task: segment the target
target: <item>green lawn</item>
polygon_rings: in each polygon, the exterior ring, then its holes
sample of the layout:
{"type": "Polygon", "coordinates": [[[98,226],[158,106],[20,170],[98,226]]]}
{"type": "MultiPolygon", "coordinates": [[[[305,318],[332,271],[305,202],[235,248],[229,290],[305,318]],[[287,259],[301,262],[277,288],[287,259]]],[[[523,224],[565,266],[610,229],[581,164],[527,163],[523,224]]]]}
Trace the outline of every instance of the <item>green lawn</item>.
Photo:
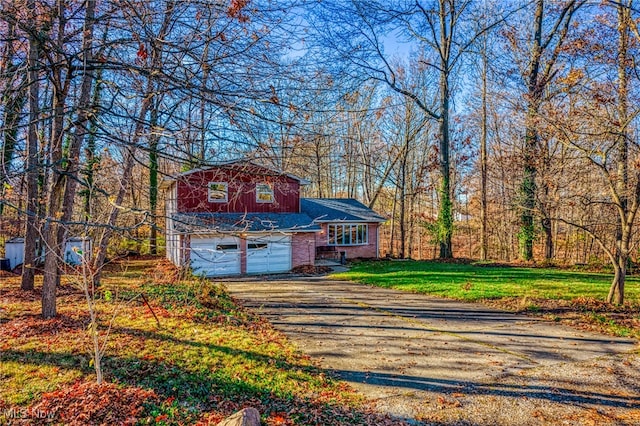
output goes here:
{"type": "MultiPolygon", "coordinates": [[[[571,300],[578,298],[605,299],[612,279],[612,274],[590,273],[556,269],[515,267],[418,261],[377,261],[352,264],[350,271],[332,275],[333,278],[350,280],[383,287],[423,293],[470,301],[516,297],[571,300]]],[[[636,277],[628,277],[626,284],[626,300],[632,302],[640,302],[640,280],[636,277]]]]}

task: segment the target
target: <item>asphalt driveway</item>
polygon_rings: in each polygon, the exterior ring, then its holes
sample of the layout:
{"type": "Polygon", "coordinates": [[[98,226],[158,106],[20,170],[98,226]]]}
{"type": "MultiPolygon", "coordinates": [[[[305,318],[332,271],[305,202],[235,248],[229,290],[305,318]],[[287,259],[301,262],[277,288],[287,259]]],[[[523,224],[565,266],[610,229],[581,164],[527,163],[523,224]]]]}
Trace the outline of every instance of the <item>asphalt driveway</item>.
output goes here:
{"type": "Polygon", "coordinates": [[[315,278],[289,281],[235,281],[226,283],[232,295],[268,319],[278,329],[285,333],[305,353],[318,360],[322,367],[335,373],[375,401],[378,409],[403,419],[431,424],[518,425],[558,424],[640,424],[640,364],[637,341],[582,331],[541,319],[499,311],[479,304],[471,304],[345,282],[315,278]]]}

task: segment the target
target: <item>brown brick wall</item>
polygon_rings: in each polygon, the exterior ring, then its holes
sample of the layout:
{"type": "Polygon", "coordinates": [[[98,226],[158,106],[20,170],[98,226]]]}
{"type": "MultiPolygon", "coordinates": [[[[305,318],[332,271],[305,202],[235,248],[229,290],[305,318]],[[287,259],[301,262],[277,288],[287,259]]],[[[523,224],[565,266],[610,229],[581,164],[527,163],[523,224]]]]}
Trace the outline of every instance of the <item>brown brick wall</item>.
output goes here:
{"type": "Polygon", "coordinates": [[[240,238],[240,247],[239,247],[241,252],[240,255],[240,263],[241,261],[240,269],[240,273],[242,274],[246,274],[247,272],[247,242],[246,238],[240,238]]]}
{"type": "Polygon", "coordinates": [[[315,261],[315,233],[297,233],[292,235],[292,268],[304,265],[313,265],[315,261]]]}
{"type": "MultiPolygon", "coordinates": [[[[377,247],[378,241],[378,230],[379,224],[375,223],[368,223],[368,244],[359,246],[336,246],[335,248],[338,253],[344,251],[346,254],[347,259],[360,258],[378,258],[378,252],[377,247]]],[[[321,223],[322,232],[316,234],[316,246],[324,246],[328,245],[327,238],[327,223],[321,223]]]]}

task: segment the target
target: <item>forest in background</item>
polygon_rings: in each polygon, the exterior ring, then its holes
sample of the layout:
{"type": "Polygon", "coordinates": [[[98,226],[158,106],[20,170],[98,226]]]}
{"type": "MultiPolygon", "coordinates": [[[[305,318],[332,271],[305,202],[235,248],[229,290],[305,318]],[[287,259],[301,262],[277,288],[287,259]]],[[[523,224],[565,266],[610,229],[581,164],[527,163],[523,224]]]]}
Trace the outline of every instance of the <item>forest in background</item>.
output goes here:
{"type": "MultiPolygon", "coordinates": [[[[638,149],[639,11],[634,1],[538,0],[501,1],[443,0],[391,1],[289,0],[171,1],[85,0],[4,0],[0,1],[0,137],[2,145],[0,176],[0,238],[25,237],[24,289],[33,288],[37,245],[45,246],[43,300],[53,298],[60,278],[63,241],[67,235],[89,235],[96,244],[90,260],[95,282],[107,257],[128,250],[162,252],[163,200],[158,186],[164,176],[242,156],[312,181],[304,195],[314,197],[355,197],[390,219],[382,231],[381,256],[418,259],[462,257],[508,261],[518,260],[565,264],[610,264],[615,273],[608,301],[623,303],[626,269],[637,257],[636,213],[640,204],[640,158],[638,149]]],[[[55,315],[55,304],[44,304],[44,317],[55,315]]]]}

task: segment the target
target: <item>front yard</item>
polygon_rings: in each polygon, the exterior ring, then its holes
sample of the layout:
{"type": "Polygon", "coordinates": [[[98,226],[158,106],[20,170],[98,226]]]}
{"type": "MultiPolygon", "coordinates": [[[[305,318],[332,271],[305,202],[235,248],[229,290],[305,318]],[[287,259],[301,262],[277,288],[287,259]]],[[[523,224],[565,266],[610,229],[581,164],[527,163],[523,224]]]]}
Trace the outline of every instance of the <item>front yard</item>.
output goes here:
{"type": "Polygon", "coordinates": [[[89,320],[83,295],[73,282],[73,276],[67,276],[58,293],[58,317],[51,320],[40,319],[40,290],[24,293],[19,288],[19,277],[1,276],[0,284],[0,424],[39,424],[44,421],[61,424],[215,424],[242,407],[253,406],[259,410],[265,425],[373,425],[398,423],[372,413],[363,400],[346,385],[327,376],[268,324],[236,305],[221,286],[208,281],[184,278],[163,261],[149,257],[111,266],[97,292],[101,338],[106,338],[104,370],[106,384],[96,385],[88,326],[89,320]],[[150,304],[145,304],[141,294],[145,295],[150,304]]]}
{"type": "MultiPolygon", "coordinates": [[[[0,278],[0,425],[9,424],[199,424],[214,424],[246,405],[259,409],[264,425],[370,425],[403,424],[378,414],[347,385],[328,376],[267,323],[234,303],[221,284],[185,277],[164,261],[152,258],[138,258],[110,266],[96,295],[99,314],[101,339],[106,339],[104,364],[105,384],[96,386],[86,302],[72,275],[67,275],[58,292],[58,317],[51,320],[40,319],[40,291],[21,292],[18,277],[4,274],[0,278]]],[[[626,306],[616,307],[602,303],[611,276],[564,270],[430,262],[381,261],[354,263],[350,271],[332,277],[399,289],[486,303],[616,335],[640,337],[640,283],[634,276],[628,280],[626,306]]]]}

